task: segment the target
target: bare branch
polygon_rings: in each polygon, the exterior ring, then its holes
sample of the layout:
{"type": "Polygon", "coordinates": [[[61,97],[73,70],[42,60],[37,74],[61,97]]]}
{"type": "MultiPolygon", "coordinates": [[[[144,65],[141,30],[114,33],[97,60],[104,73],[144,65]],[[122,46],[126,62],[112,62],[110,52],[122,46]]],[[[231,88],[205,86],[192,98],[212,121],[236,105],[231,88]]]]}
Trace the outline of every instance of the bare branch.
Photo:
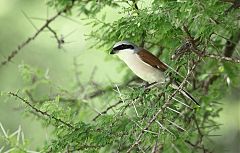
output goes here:
{"type": "Polygon", "coordinates": [[[9,54],[6,60],[2,61],[0,66],[3,66],[10,62],[23,48],[31,42],[42,32],[48,27],[50,23],[51,23],[58,17],[63,13],[67,11],[72,8],[73,4],[73,2],[71,6],[68,6],[64,9],[60,11],[55,15],[51,17],[52,18],[46,20],[44,24],[39,28],[35,34],[27,39],[22,43],[14,50],[10,53],[10,56],[9,54]]]}
{"type": "Polygon", "coordinates": [[[46,28],[53,34],[55,39],[56,39],[58,46],[59,50],[60,49],[62,48],[62,44],[64,44],[64,42],[65,42],[63,38],[61,38],[57,35],[56,31],[55,31],[48,25],[46,28]]]}

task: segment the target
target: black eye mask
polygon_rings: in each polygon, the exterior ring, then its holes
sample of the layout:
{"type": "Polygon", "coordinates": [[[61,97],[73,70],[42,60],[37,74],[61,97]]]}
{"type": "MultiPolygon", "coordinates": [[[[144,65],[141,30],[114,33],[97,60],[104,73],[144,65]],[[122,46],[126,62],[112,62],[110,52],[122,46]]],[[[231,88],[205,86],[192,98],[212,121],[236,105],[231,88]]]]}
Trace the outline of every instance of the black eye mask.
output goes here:
{"type": "Polygon", "coordinates": [[[120,45],[116,47],[113,48],[113,50],[119,50],[130,49],[134,49],[134,46],[132,45],[131,45],[124,44],[120,45]]]}

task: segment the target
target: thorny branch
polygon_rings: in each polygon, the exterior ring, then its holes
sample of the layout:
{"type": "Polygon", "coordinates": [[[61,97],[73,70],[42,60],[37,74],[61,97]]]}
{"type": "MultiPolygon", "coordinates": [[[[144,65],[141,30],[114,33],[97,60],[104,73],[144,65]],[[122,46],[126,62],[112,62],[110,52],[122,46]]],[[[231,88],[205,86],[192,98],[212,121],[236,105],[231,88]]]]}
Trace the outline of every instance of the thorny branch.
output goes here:
{"type": "MultiPolygon", "coordinates": [[[[224,54],[225,55],[221,57],[223,57],[230,58],[233,54],[235,50],[236,46],[240,39],[240,32],[236,33],[238,34],[233,34],[230,39],[228,39],[225,45],[224,54]]],[[[208,92],[209,85],[213,84],[214,82],[215,81],[221,76],[219,75],[214,74],[205,81],[203,82],[203,86],[205,90],[205,93],[208,92]]]]}
{"type": "Polygon", "coordinates": [[[44,24],[37,30],[35,34],[27,39],[22,43],[14,50],[9,54],[11,55],[8,55],[7,59],[1,62],[1,63],[0,67],[5,65],[11,61],[23,48],[31,42],[42,32],[47,28],[52,32],[54,32],[50,30],[49,25],[51,23],[57,18],[61,15],[66,12],[70,9],[71,9],[74,3],[73,1],[72,4],[69,6],[68,6],[64,9],[58,12],[57,14],[46,20],[44,24]]]}
{"type": "MultiPolygon", "coordinates": [[[[37,100],[33,99],[32,95],[30,95],[30,92],[26,92],[27,96],[31,99],[31,101],[38,103],[41,103],[39,104],[50,101],[53,101],[57,98],[53,97],[52,98],[50,97],[51,98],[37,100]]],[[[59,101],[62,102],[75,103],[81,100],[82,99],[73,98],[69,98],[65,97],[67,98],[63,97],[59,97],[59,101]]]]}
{"type": "MultiPolygon", "coordinates": [[[[112,87],[105,87],[105,88],[94,91],[90,93],[85,96],[86,99],[91,99],[102,95],[106,93],[107,92],[112,91],[112,87]]],[[[117,87],[120,89],[127,86],[128,85],[133,82],[139,79],[140,78],[134,77],[133,77],[126,82],[119,86],[117,87]]]]}
{"type": "Polygon", "coordinates": [[[66,126],[70,128],[75,129],[75,127],[69,123],[66,122],[54,116],[49,114],[49,113],[42,111],[41,110],[37,108],[28,101],[25,99],[19,96],[19,95],[12,92],[9,92],[9,96],[10,95],[19,99],[27,105],[36,112],[40,114],[49,118],[51,118],[55,120],[57,122],[61,123],[66,126]]]}
{"type": "Polygon", "coordinates": [[[168,98],[164,104],[152,117],[149,121],[148,123],[143,129],[140,133],[135,141],[130,147],[127,151],[127,153],[131,152],[131,150],[141,142],[141,139],[144,134],[147,129],[148,131],[148,129],[157,118],[163,110],[164,109],[169,106],[172,102],[173,101],[171,101],[174,97],[183,87],[187,81],[187,80],[190,76],[192,72],[193,72],[197,65],[200,61],[200,57],[189,70],[186,76],[182,82],[179,86],[178,89],[173,92],[168,98]]]}
{"type": "Polygon", "coordinates": [[[226,61],[236,63],[240,63],[240,59],[228,57],[218,55],[214,54],[197,54],[202,57],[206,57],[218,60],[222,61],[226,61]]]}
{"type": "MultiPolygon", "coordinates": [[[[195,62],[193,66],[189,69],[188,73],[179,87],[175,92],[171,94],[165,102],[165,103],[152,117],[148,122],[147,124],[142,130],[138,136],[136,140],[130,147],[127,152],[129,152],[141,142],[141,139],[144,134],[149,128],[157,118],[163,110],[169,106],[173,102],[171,101],[174,97],[183,87],[187,81],[188,77],[189,77],[196,67],[196,66],[200,60],[201,57],[205,57],[212,58],[217,60],[228,61],[236,63],[240,63],[240,59],[231,58],[231,56],[233,52],[236,45],[236,44],[230,42],[227,42],[229,46],[226,46],[226,48],[224,54],[226,56],[222,56],[213,54],[208,54],[197,49],[196,44],[194,44],[198,42],[198,39],[194,39],[191,35],[189,31],[186,28],[185,30],[188,36],[188,40],[190,41],[191,46],[187,46],[189,45],[188,43],[186,47],[190,47],[199,57],[198,61],[195,62]]],[[[53,34],[57,41],[59,49],[61,47],[62,41],[57,34],[49,25],[49,24],[64,12],[64,10],[60,12],[59,12],[54,16],[45,22],[45,23],[33,36],[28,38],[25,42],[18,46],[18,48],[11,52],[11,53],[5,61],[1,62],[1,66],[5,65],[13,59],[17,54],[23,48],[38,36],[44,29],[48,29],[53,34]]],[[[60,122],[65,125],[71,128],[75,127],[69,123],[66,122],[47,113],[40,110],[23,98],[11,92],[9,94],[21,100],[22,101],[35,111],[40,114],[47,117],[52,118],[58,122],[60,122]]],[[[105,88],[107,89],[97,90],[85,97],[89,98],[93,98],[101,95],[113,89],[111,88],[105,88]]],[[[103,111],[96,116],[93,120],[95,121],[100,115],[105,114],[114,107],[115,107],[122,103],[122,101],[121,100],[116,103],[108,107],[103,111]]],[[[186,144],[187,143],[194,147],[201,149],[205,152],[206,151],[204,147],[196,144],[191,143],[190,141],[186,141],[186,144]]],[[[135,78],[134,78],[130,80],[125,84],[119,87],[124,87],[133,81],[137,79],[135,78]]],[[[138,10],[138,7],[135,1],[133,0],[135,9],[138,10]]],[[[214,78],[207,83],[210,84],[216,79],[214,78]]],[[[76,99],[71,100],[76,102],[76,99]]],[[[69,99],[65,100],[69,102],[69,99]]],[[[200,132],[198,125],[197,127],[200,132]]],[[[239,41],[240,37],[238,40],[239,41]]],[[[144,45],[144,40],[143,43],[144,45]]]]}
{"type": "Polygon", "coordinates": [[[185,142],[194,148],[200,149],[203,150],[204,153],[213,153],[207,149],[203,146],[201,146],[194,144],[191,142],[187,140],[185,140],[185,142]]]}
{"type": "MultiPolygon", "coordinates": [[[[200,45],[199,38],[195,39],[191,34],[189,30],[186,26],[183,26],[183,29],[187,35],[187,41],[181,46],[177,49],[172,57],[172,59],[177,59],[187,52],[193,52],[200,57],[212,58],[213,59],[222,61],[226,61],[236,63],[240,63],[240,59],[230,57],[233,55],[233,54],[238,43],[240,39],[240,33],[238,32],[230,37],[230,39],[225,38],[223,38],[227,40],[225,46],[224,52],[223,55],[211,54],[207,53],[207,51],[202,51],[198,49],[198,45],[200,45]]],[[[214,81],[218,79],[220,75],[210,75],[210,77],[204,81],[202,86],[204,87],[205,93],[209,90],[208,89],[209,85],[213,84],[214,81]]]]}
{"type": "Polygon", "coordinates": [[[55,31],[48,25],[46,28],[53,34],[55,39],[56,39],[58,46],[59,49],[63,48],[62,47],[63,42],[64,44],[64,40],[58,36],[59,35],[55,32],[57,31],[55,31]]]}
{"type": "Polygon", "coordinates": [[[213,59],[223,61],[227,61],[235,63],[240,63],[240,59],[236,58],[232,58],[231,56],[236,46],[236,45],[240,39],[240,34],[235,35],[237,36],[232,36],[232,38],[231,39],[227,41],[225,50],[224,54],[225,56],[213,54],[207,53],[207,51],[202,51],[197,48],[198,45],[200,45],[199,38],[195,39],[194,38],[190,33],[187,27],[185,26],[183,26],[183,30],[184,30],[188,37],[186,42],[180,47],[175,51],[174,55],[172,55],[172,59],[177,59],[184,54],[190,51],[194,52],[194,53],[200,57],[212,58],[213,59]]]}
{"type": "Polygon", "coordinates": [[[105,114],[111,109],[117,106],[123,102],[121,99],[120,101],[119,101],[116,103],[108,107],[103,111],[96,116],[92,119],[94,121],[102,115],[105,114]]]}

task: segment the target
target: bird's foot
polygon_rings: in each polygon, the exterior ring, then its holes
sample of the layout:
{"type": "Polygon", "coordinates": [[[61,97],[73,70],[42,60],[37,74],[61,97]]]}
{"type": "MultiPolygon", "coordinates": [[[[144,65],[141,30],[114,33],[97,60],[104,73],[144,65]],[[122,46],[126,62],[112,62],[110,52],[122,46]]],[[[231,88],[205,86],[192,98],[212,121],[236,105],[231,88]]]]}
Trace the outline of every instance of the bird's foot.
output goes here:
{"type": "Polygon", "coordinates": [[[157,84],[157,82],[149,83],[148,82],[142,86],[144,89],[145,90],[149,89],[155,85],[157,84]]]}

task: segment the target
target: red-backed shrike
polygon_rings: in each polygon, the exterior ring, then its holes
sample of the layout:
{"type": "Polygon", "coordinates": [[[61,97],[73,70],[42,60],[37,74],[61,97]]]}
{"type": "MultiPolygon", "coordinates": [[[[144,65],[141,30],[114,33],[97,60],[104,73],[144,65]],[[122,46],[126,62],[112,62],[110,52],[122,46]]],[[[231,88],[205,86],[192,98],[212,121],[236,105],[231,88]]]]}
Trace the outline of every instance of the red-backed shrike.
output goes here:
{"type": "MultiPolygon", "coordinates": [[[[143,80],[148,82],[149,83],[160,83],[165,82],[169,80],[164,74],[164,73],[168,68],[168,67],[165,63],[161,62],[158,58],[148,51],[134,44],[127,41],[120,41],[115,44],[110,54],[115,54],[128,65],[129,68],[139,77],[143,80]]],[[[190,99],[198,105],[199,105],[197,101],[186,91],[183,88],[179,91],[185,96],[190,99]]],[[[176,83],[172,83],[172,87],[176,89],[178,88],[178,84],[176,83]]]]}

